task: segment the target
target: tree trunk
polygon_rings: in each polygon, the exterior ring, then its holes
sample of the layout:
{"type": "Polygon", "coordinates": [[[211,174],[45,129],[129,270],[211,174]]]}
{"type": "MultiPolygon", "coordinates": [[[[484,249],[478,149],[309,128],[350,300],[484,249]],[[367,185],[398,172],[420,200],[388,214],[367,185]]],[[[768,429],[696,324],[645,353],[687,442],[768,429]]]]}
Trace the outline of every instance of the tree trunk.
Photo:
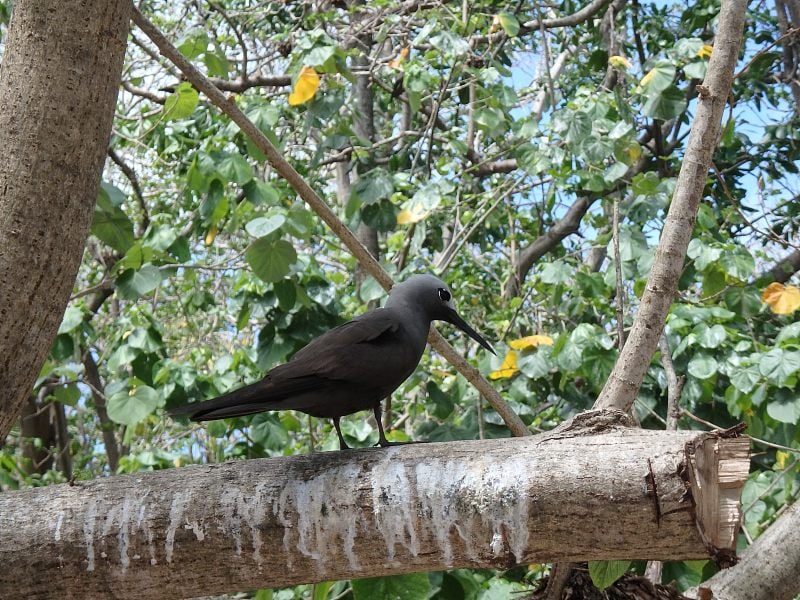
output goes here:
{"type": "Polygon", "coordinates": [[[742,43],[747,4],[744,0],[730,0],[721,4],[717,33],[704,84],[698,87],[699,93],[698,103],[685,156],[682,163],[675,190],[649,276],[627,342],[620,355],[595,404],[595,408],[611,408],[626,411],[632,406],[658,344],[668,312],[677,292],[678,283],[697,214],[713,152],[719,140],[721,118],[730,94],[734,69],[742,43]]]}
{"type": "Polygon", "coordinates": [[[698,432],[659,432],[617,427],[605,413],[590,413],[552,433],[534,437],[369,449],[189,467],[0,494],[0,588],[5,598],[71,596],[145,599],[184,596],[460,567],[505,568],[533,562],[647,558],[674,560],[732,554],[740,516],[739,493],[748,473],[748,440],[698,432]]]}
{"type": "Polygon", "coordinates": [[[28,397],[57,330],[73,285],[89,228],[108,141],[129,26],[130,2],[125,0],[17,0],[14,5],[0,73],[0,249],[0,400],[0,439],[4,439],[28,397]]]}
{"type": "MultiPolygon", "coordinates": [[[[715,600],[790,600],[800,594],[800,525],[800,503],[796,502],[748,548],[742,554],[740,562],[732,568],[721,571],[698,587],[712,590],[715,600]]],[[[691,597],[702,597],[696,589],[686,593],[691,597]]]]}

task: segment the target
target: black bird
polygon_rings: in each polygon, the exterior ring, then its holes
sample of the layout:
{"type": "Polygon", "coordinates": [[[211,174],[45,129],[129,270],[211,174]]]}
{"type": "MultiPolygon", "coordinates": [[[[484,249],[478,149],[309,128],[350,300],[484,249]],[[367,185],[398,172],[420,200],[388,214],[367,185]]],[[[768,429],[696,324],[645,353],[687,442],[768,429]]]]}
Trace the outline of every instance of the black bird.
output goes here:
{"type": "Polygon", "coordinates": [[[187,416],[195,422],[242,416],[265,411],[293,409],[317,417],[332,418],[342,449],[348,448],[340,429],[340,417],[363,410],[373,409],[379,429],[379,445],[384,446],[392,445],[385,437],[380,414],[380,402],[401,385],[417,367],[424,350],[431,322],[441,320],[454,324],[488,350],[494,353],[492,347],[458,315],[450,289],[443,281],[431,275],[416,275],[392,288],[385,307],[371,310],[340,326],[325,333],[294,354],[290,361],[271,370],[259,381],[214,399],[186,405],[170,411],[173,416],[187,416]]]}

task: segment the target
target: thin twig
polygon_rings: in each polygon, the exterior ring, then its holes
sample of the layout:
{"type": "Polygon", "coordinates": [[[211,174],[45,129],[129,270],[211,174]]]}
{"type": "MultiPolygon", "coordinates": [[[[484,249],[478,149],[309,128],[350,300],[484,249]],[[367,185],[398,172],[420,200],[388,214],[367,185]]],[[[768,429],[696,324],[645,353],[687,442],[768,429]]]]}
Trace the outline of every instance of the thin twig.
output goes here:
{"type": "MultiPolygon", "coordinates": [[[[229,99],[218,89],[174,47],[158,29],[134,5],[132,9],[134,23],[150,38],[164,56],[174,63],[194,86],[208,97],[210,101],[230,117],[264,154],[270,164],[339,238],[363,267],[384,289],[389,290],[394,283],[391,277],[322,199],[245,114],[233,99],[229,99]]],[[[484,395],[515,436],[528,436],[530,432],[524,423],[505,401],[491,384],[432,327],[428,339],[429,343],[472,384],[484,395]]]]}

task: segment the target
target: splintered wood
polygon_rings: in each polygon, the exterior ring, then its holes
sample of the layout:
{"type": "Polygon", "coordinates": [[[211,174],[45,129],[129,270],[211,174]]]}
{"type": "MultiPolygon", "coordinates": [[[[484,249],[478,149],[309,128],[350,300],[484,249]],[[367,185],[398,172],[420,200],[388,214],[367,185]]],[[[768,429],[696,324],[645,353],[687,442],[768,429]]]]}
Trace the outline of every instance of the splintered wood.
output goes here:
{"type": "Polygon", "coordinates": [[[749,471],[750,444],[748,437],[724,437],[711,433],[709,436],[689,442],[686,449],[693,497],[695,501],[696,523],[702,537],[709,547],[709,551],[713,555],[719,550],[735,550],[736,538],[742,517],[740,501],[741,493],[749,471]]]}

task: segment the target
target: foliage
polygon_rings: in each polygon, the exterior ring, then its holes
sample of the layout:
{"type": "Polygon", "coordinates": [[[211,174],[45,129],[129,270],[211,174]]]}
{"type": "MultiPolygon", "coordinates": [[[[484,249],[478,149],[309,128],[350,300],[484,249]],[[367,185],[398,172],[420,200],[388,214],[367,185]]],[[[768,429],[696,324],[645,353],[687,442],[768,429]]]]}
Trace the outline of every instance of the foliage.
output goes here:
{"type": "MultiPolygon", "coordinates": [[[[616,359],[615,265],[610,247],[613,200],[620,202],[619,242],[627,328],[644,288],[686,143],[699,82],[706,71],[718,5],[704,0],[684,6],[642,1],[615,12],[614,40],[603,33],[603,12],[576,26],[544,30],[527,25],[543,16],[534,5],[469,2],[466,13],[432,2],[404,13],[412,3],[258,3],[242,0],[203,3],[151,0],[143,7],[189,59],[229,88],[237,103],[349,225],[375,231],[382,264],[399,279],[426,270],[444,274],[469,321],[498,343],[497,359],[444,327],[454,344],[491,378],[532,431],[548,429],[593,403],[616,359]],[[575,236],[552,237],[579,199],[587,204],[575,236]],[[530,268],[522,268],[520,255],[544,240],[549,247],[530,268]]],[[[109,159],[75,293],[36,386],[48,386],[47,399],[64,407],[76,475],[83,478],[239,458],[287,455],[338,447],[331,424],[288,411],[188,427],[165,417],[163,409],[214,396],[256,379],[317,335],[384,298],[375,281],[353,276],[358,267],[336,238],[271,170],[257,147],[154,54],[140,32],[133,31],[128,53],[109,159]],[[99,365],[100,388],[88,378],[86,355],[99,365]],[[119,464],[110,466],[107,443],[118,444],[119,464]]],[[[767,527],[780,507],[799,496],[800,330],[795,286],[768,289],[763,274],[797,242],[797,110],[782,73],[777,17],[763,10],[749,14],[742,70],[734,82],[735,109],[727,115],[666,332],[677,374],[685,376],[680,428],[725,427],[744,420],[751,435],[789,449],[759,445],[744,496],[746,532],[751,538],[767,527]]],[[[437,355],[431,353],[391,400],[394,439],[455,440],[509,435],[498,415],[437,355]]],[[[315,586],[314,597],[376,597],[374,590],[403,590],[397,597],[502,598],[531,584],[541,571],[459,572],[315,586]]],[[[30,464],[18,429],[0,454],[0,484],[5,490],[63,480],[58,470],[39,472],[30,464]]],[[[664,428],[668,379],[656,355],[635,406],[644,427],[664,428]]],[[[370,445],[378,431],[363,413],[342,422],[348,444],[370,445]]],[[[678,582],[699,582],[704,566],[690,563],[667,567],[678,582]]],[[[308,585],[261,597],[308,597],[308,585]]],[[[600,588],[620,574],[608,571],[594,579],[600,588]]],[[[568,15],[577,5],[567,3],[553,12],[568,15]]],[[[9,9],[0,1],[0,27],[9,9]]]]}

